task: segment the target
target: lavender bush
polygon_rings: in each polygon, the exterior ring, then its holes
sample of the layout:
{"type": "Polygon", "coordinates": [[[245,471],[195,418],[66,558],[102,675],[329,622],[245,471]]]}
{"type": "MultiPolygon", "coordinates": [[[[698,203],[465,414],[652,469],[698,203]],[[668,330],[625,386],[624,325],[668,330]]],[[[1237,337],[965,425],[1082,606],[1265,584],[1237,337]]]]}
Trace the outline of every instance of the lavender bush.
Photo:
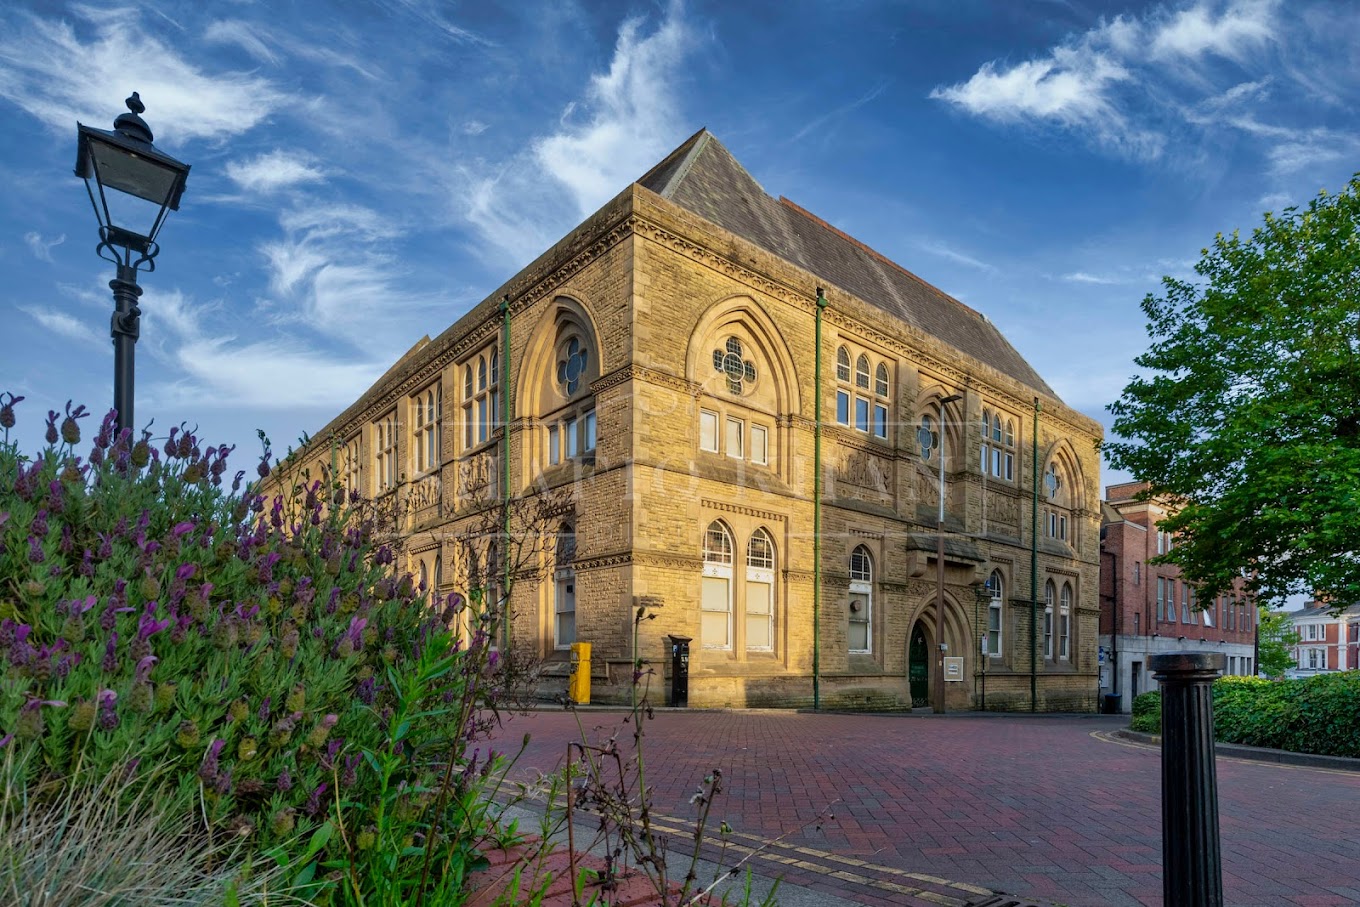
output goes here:
{"type": "MultiPolygon", "coordinates": [[[[196,818],[196,835],[236,837],[288,867],[314,900],[365,902],[370,880],[355,868],[421,874],[399,892],[441,888],[478,859],[471,842],[488,830],[484,814],[466,807],[489,762],[471,749],[485,727],[485,695],[497,682],[486,626],[459,635],[447,629],[464,606],[460,596],[431,600],[405,576],[396,576],[381,514],[323,477],[283,477],[284,494],[269,499],[246,486],[242,471],[228,478],[228,447],[206,445],[183,425],[161,438],[116,431],[110,413],[83,457],[79,453],[84,407],[47,414],[47,447],[30,459],[8,440],[19,398],[0,394],[0,754],[7,788],[37,799],[118,773],[130,792],[148,778],[160,801],[196,818]],[[400,819],[400,840],[390,840],[394,815],[400,819]]],[[[268,442],[256,471],[261,480],[270,473],[268,442]]]]}

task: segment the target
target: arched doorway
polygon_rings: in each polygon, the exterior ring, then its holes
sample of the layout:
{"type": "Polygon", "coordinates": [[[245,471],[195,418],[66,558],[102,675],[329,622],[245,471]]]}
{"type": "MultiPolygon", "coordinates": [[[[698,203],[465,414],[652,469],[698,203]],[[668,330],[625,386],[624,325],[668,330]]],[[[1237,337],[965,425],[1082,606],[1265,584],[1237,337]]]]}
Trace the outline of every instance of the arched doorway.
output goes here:
{"type": "Polygon", "coordinates": [[[929,649],[923,625],[919,620],[914,626],[910,639],[908,654],[908,677],[910,694],[913,708],[930,706],[930,672],[929,649]]]}

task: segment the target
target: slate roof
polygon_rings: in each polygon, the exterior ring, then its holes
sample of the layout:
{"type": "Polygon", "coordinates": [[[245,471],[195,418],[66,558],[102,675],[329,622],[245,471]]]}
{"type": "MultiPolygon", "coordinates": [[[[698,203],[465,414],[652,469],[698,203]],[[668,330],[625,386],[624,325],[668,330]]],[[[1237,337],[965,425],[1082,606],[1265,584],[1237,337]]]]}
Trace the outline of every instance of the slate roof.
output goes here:
{"type": "Polygon", "coordinates": [[[637,181],[645,188],[845,290],[914,327],[991,366],[1035,390],[1056,398],[1054,392],[986,317],[786,199],[771,197],[706,128],[693,136],[637,181]]]}

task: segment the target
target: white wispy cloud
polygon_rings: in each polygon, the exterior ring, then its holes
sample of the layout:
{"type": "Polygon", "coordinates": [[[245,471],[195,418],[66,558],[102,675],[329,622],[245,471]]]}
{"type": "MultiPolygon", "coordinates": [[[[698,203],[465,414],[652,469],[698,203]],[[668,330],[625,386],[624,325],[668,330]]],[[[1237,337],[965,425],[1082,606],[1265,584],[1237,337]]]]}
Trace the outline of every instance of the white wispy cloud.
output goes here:
{"type": "Polygon", "coordinates": [[[1079,271],[1062,275],[1060,279],[1070,282],[1100,285],[1113,285],[1127,282],[1126,279],[1111,276],[1091,274],[1079,271]]]}
{"type": "Polygon", "coordinates": [[[261,35],[258,26],[239,20],[219,20],[210,23],[203,33],[204,40],[211,44],[233,44],[242,48],[251,56],[260,62],[275,65],[279,62],[279,57],[269,46],[261,35]]]}
{"type": "Polygon", "coordinates": [[[107,350],[111,339],[106,335],[102,335],[87,322],[76,318],[64,312],[45,309],[34,306],[20,306],[21,310],[36,320],[46,329],[59,336],[99,350],[107,350]]]}
{"type": "Polygon", "coordinates": [[[269,193],[304,183],[324,181],[325,175],[309,155],[277,150],[243,161],[229,161],[225,169],[226,176],[247,192],[269,193]]]}
{"type": "Polygon", "coordinates": [[[992,265],[973,256],[957,250],[941,242],[921,240],[914,243],[917,247],[926,252],[969,267],[989,272],[995,272],[996,268],[992,265]]]}
{"type": "Polygon", "coordinates": [[[51,248],[64,243],[66,237],[64,233],[53,240],[46,240],[37,232],[27,232],[24,237],[24,241],[33,255],[40,260],[48,262],[53,262],[51,248]]]}
{"type": "Polygon", "coordinates": [[[1002,123],[1049,124],[1087,137],[1096,145],[1135,159],[1155,159],[1163,154],[1177,116],[1203,126],[1222,108],[1240,107],[1264,90],[1269,80],[1240,82],[1226,91],[1189,104],[1176,99],[1212,88],[1212,81],[1197,71],[1211,57],[1246,63],[1277,39],[1277,0],[1231,0],[1226,5],[1200,1],[1178,9],[1155,8],[1141,17],[1117,16],[1069,38],[1046,53],[1018,63],[987,61],[965,82],[937,87],[929,94],[972,115],[1002,123]]]}
{"type": "Polygon", "coordinates": [[[814,118],[797,131],[790,141],[797,142],[821,127],[831,120],[838,118],[874,100],[881,95],[888,85],[886,81],[880,83],[873,88],[856,99],[831,111],[814,118]]]}
{"type": "Polygon", "coordinates": [[[531,142],[529,151],[497,166],[469,164],[458,170],[459,184],[451,188],[463,216],[486,242],[519,265],[543,251],[553,240],[645,172],[686,134],[675,84],[686,58],[697,45],[696,35],[684,19],[682,3],[672,0],[660,22],[648,33],[644,19],[630,19],[621,26],[609,68],[591,77],[581,97],[565,107],[553,130],[531,142]]]}
{"type": "Polygon", "coordinates": [[[138,7],[100,8],[76,5],[69,9],[85,26],[79,33],[70,19],[44,18],[29,12],[17,13],[11,26],[0,32],[0,95],[63,134],[78,120],[103,127],[122,111],[122,97],[131,87],[139,91],[160,145],[173,145],[194,139],[218,139],[244,133],[290,99],[266,79],[250,73],[207,73],[143,27],[138,7]]]}

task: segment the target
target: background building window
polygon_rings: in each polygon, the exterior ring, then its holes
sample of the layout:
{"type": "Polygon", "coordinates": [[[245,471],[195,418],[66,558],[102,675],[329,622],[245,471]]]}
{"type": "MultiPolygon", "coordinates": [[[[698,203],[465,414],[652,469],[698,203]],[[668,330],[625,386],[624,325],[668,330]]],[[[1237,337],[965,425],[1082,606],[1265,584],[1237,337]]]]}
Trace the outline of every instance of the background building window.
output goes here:
{"type": "Polygon", "coordinates": [[[733,548],[731,533],[721,521],[714,521],[706,529],[703,545],[703,568],[701,598],[701,643],[704,648],[731,649],[732,585],[733,548]]]}
{"type": "Polygon", "coordinates": [[[745,616],[746,646],[748,650],[769,651],[773,650],[773,633],[775,554],[772,538],[766,530],[761,528],[754,533],[748,543],[745,590],[745,616]]]}
{"type": "Polygon", "coordinates": [[[868,654],[872,652],[873,568],[871,556],[867,548],[861,545],[855,548],[850,557],[849,624],[848,648],[851,653],[868,654]]]}

